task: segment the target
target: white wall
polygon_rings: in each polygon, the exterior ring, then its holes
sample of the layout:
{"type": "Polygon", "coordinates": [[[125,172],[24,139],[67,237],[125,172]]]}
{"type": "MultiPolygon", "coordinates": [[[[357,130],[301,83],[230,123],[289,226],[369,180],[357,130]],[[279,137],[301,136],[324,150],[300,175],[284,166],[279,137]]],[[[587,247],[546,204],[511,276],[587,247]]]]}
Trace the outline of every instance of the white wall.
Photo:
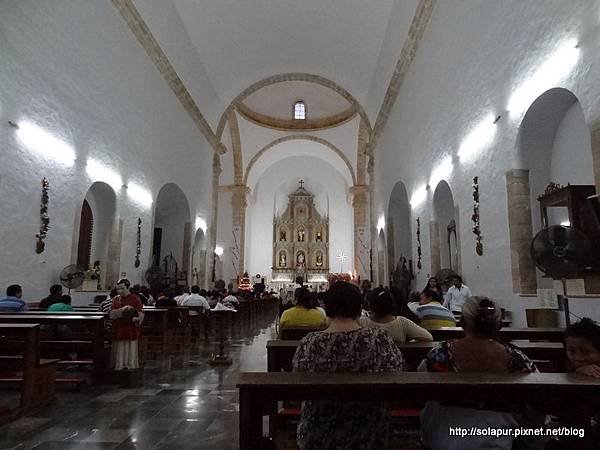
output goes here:
{"type": "MultiPolygon", "coordinates": [[[[558,0],[522,2],[517,0],[500,2],[473,1],[467,2],[438,2],[416,57],[407,76],[377,149],[376,217],[383,212],[394,183],[401,178],[405,183],[410,197],[427,184],[432,171],[444,155],[452,155],[453,171],[445,177],[451,187],[460,216],[460,235],[463,275],[474,293],[486,294],[496,298],[515,313],[516,323],[524,323],[524,308],[534,302],[512,294],[506,199],[505,171],[518,166],[517,143],[518,130],[524,113],[506,112],[510,94],[529,79],[563,41],[572,38],[579,40],[579,60],[573,71],[554,84],[571,90],[579,99],[587,124],[600,116],[600,75],[600,55],[596,50],[600,17],[599,3],[590,0],[566,3],[558,0]],[[500,119],[487,135],[491,137],[485,148],[468,163],[455,157],[462,141],[482,118],[491,116],[490,124],[498,114],[500,119]],[[483,256],[476,256],[474,236],[471,231],[472,200],[471,195],[472,176],[479,176],[481,226],[484,248],[483,256]]],[[[412,208],[413,218],[420,217],[423,248],[423,269],[418,275],[417,286],[423,286],[430,267],[428,222],[432,217],[432,193],[430,189],[423,204],[412,208]]],[[[573,313],[600,316],[600,304],[590,300],[574,300],[572,306],[573,313]]],[[[553,86],[536,85],[537,95],[553,86]]]]}
{"type": "Polygon", "coordinates": [[[132,282],[140,282],[150,259],[153,207],[132,200],[128,193],[135,182],[146,190],[155,201],[160,186],[175,180],[193,201],[192,210],[209,221],[210,197],[211,150],[146,54],[109,1],[94,2],[11,0],[0,3],[0,121],[3,130],[0,134],[0,195],[3,213],[0,217],[0,237],[3,257],[0,262],[0,289],[11,283],[22,283],[26,300],[35,300],[47,295],[48,286],[57,282],[60,270],[70,262],[74,226],[86,193],[94,180],[85,171],[86,159],[93,157],[118,174],[129,189],[117,187],[116,215],[124,222],[120,272],[125,272],[132,282]],[[67,167],[29,149],[18,139],[16,130],[5,125],[10,120],[21,123],[26,120],[33,121],[71,145],[77,157],[72,167],[67,167]],[[45,175],[50,183],[50,228],[44,254],[35,254],[35,235],[39,229],[40,181],[45,175]],[[142,266],[134,268],[138,216],[142,219],[142,266]]]}
{"type": "Polygon", "coordinates": [[[339,262],[336,258],[342,251],[349,257],[345,262],[344,271],[350,270],[353,259],[353,212],[347,196],[348,184],[336,168],[318,158],[303,156],[296,156],[285,159],[274,164],[260,177],[251,195],[246,215],[246,258],[248,271],[252,274],[260,273],[270,279],[271,275],[273,241],[272,236],[274,207],[276,203],[280,212],[284,203],[281,199],[285,193],[291,193],[298,187],[297,182],[301,177],[306,183],[304,187],[317,197],[316,202],[320,212],[327,200],[329,204],[329,252],[330,270],[339,272],[339,262]]]}

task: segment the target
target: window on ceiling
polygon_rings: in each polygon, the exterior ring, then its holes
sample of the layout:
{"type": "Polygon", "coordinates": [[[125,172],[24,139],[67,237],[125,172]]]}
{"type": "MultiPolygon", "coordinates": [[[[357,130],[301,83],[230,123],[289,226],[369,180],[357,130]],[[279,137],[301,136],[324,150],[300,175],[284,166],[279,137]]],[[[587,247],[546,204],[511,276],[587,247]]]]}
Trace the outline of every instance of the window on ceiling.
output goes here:
{"type": "Polygon", "coordinates": [[[306,107],[304,102],[300,100],[294,103],[293,114],[294,121],[295,120],[305,120],[306,118],[306,107]]]}

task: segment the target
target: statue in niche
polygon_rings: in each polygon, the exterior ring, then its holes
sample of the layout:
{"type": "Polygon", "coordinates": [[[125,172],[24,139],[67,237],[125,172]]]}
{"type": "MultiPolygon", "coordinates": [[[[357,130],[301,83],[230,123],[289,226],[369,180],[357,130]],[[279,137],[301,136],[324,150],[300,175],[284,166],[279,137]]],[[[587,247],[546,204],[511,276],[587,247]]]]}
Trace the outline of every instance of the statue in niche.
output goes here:
{"type": "Polygon", "coordinates": [[[321,231],[318,231],[316,234],[316,242],[322,242],[322,236],[321,231]]]}
{"type": "Polygon", "coordinates": [[[286,256],[285,252],[281,251],[279,255],[279,267],[285,267],[286,265],[286,256]]]}
{"type": "Polygon", "coordinates": [[[192,273],[192,285],[199,285],[199,275],[198,270],[195,266],[192,273]]]}
{"type": "Polygon", "coordinates": [[[297,255],[297,265],[302,266],[304,265],[305,261],[305,256],[303,252],[299,252],[297,255]]]}
{"type": "Polygon", "coordinates": [[[284,241],[285,243],[286,239],[286,231],[284,230],[280,230],[280,234],[279,239],[280,241],[284,241]]]}
{"type": "Polygon", "coordinates": [[[305,234],[304,230],[303,229],[299,229],[298,232],[298,242],[304,242],[305,234]]]}
{"type": "Polygon", "coordinates": [[[318,252],[316,255],[316,266],[318,267],[322,267],[323,265],[323,256],[321,252],[318,252]]]}

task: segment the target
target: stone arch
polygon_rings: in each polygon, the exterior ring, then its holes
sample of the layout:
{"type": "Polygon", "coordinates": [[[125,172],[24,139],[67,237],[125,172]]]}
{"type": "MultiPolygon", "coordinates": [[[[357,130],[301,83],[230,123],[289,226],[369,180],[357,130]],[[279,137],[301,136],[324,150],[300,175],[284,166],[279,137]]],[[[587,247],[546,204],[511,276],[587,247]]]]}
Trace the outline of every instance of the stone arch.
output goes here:
{"type": "Polygon", "coordinates": [[[457,208],[454,202],[452,190],[446,181],[442,180],[437,184],[433,197],[433,216],[435,225],[432,228],[435,234],[437,227],[437,239],[433,238],[432,242],[438,241],[438,249],[432,248],[432,261],[434,258],[434,249],[439,256],[439,269],[451,269],[460,274],[461,264],[458,225],[458,213],[457,208]]]}
{"type": "Polygon", "coordinates": [[[184,193],[176,183],[167,183],[160,190],[157,196],[154,212],[154,233],[152,251],[152,265],[160,265],[165,256],[172,254],[178,265],[178,270],[188,274],[190,261],[191,239],[191,215],[188,201],[184,193]]]}
{"type": "MultiPolygon", "coordinates": [[[[541,227],[541,221],[537,197],[541,195],[549,182],[593,185],[597,170],[594,166],[590,131],[579,101],[575,95],[567,89],[557,87],[548,90],[535,99],[527,110],[520,125],[516,145],[517,168],[506,173],[508,213],[513,281],[513,291],[523,293],[535,293],[540,283],[549,288],[551,282],[538,275],[529,253],[531,239],[541,227]]],[[[565,219],[560,212],[549,216],[549,223],[559,223],[565,219]]]]}
{"type": "Polygon", "coordinates": [[[217,129],[217,136],[219,140],[222,138],[223,132],[228,119],[229,113],[235,109],[241,102],[253,93],[267,86],[278,83],[288,81],[303,81],[318,84],[333,90],[344,98],[355,107],[358,113],[368,126],[369,132],[372,128],[369,119],[364,109],[357,99],[345,89],[333,81],[321,76],[307,73],[287,73],[272,76],[259,81],[248,87],[233,99],[221,116],[217,129]]]}
{"type": "Polygon", "coordinates": [[[398,181],[394,186],[390,195],[388,204],[386,221],[388,244],[388,259],[390,268],[390,272],[395,270],[401,256],[405,257],[408,262],[412,257],[411,211],[406,187],[402,181],[398,181]]]}
{"type": "Polygon", "coordinates": [[[333,144],[326,140],[312,135],[291,135],[279,138],[271,142],[258,151],[249,162],[244,175],[244,185],[247,185],[249,176],[253,167],[256,163],[266,152],[283,143],[295,140],[306,140],[316,142],[324,146],[334,152],[344,163],[347,169],[351,179],[352,185],[356,185],[356,177],[354,171],[350,162],[340,149],[333,144]]]}
{"type": "Polygon", "coordinates": [[[111,186],[103,182],[94,182],[87,191],[82,202],[81,207],[77,209],[74,231],[73,243],[76,250],[73,254],[72,262],[86,268],[93,265],[94,261],[100,261],[102,271],[99,284],[103,289],[112,286],[119,274],[120,256],[120,237],[118,227],[118,221],[116,217],[116,194],[111,186]],[[116,245],[119,252],[110,250],[116,245]]]}

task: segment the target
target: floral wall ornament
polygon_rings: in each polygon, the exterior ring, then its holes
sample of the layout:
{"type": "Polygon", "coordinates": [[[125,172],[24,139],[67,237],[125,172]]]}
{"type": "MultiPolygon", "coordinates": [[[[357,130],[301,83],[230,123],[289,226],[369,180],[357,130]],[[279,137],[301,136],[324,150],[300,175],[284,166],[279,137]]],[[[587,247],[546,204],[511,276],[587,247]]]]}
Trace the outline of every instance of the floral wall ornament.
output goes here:
{"type": "Polygon", "coordinates": [[[49,193],[49,184],[48,180],[44,177],[41,183],[42,187],[42,191],[40,209],[40,230],[38,234],[36,234],[37,241],[36,242],[36,253],[40,254],[44,251],[45,247],[45,243],[44,241],[47,236],[50,220],[48,213],[49,193]]]}
{"type": "Polygon", "coordinates": [[[422,256],[422,252],[420,234],[421,236],[420,225],[420,220],[419,216],[416,220],[417,226],[416,234],[417,240],[417,269],[421,271],[422,265],[422,261],[421,263],[422,256]]]}
{"type": "Polygon", "coordinates": [[[477,176],[473,178],[473,182],[472,186],[473,190],[472,194],[473,196],[473,214],[471,218],[473,224],[472,226],[472,230],[476,237],[476,252],[480,257],[483,253],[483,248],[481,231],[480,227],[479,198],[479,189],[478,178],[477,176]]]}
{"type": "Polygon", "coordinates": [[[141,226],[142,222],[141,218],[138,217],[137,223],[136,244],[136,253],[134,267],[137,268],[140,266],[141,243],[141,226]]]}

